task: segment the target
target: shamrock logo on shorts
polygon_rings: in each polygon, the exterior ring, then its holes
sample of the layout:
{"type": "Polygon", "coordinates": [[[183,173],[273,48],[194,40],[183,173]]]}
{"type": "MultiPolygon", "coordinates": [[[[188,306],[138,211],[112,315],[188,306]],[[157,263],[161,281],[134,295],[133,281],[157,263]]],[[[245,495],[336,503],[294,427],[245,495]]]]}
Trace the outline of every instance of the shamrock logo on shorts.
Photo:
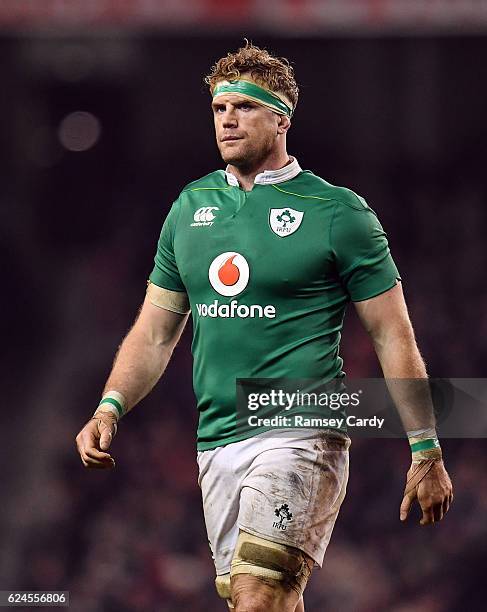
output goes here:
{"type": "Polygon", "coordinates": [[[280,507],[275,509],[274,513],[280,520],[273,523],[273,527],[283,530],[287,529],[283,521],[292,521],[293,514],[289,510],[288,504],[282,504],[280,507]]]}

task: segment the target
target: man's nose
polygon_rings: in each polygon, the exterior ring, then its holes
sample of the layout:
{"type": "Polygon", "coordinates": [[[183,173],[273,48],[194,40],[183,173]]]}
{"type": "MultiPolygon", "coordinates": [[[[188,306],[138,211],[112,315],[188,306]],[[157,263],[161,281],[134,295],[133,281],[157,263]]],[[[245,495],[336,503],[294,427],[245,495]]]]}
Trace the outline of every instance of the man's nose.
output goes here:
{"type": "Polygon", "coordinates": [[[237,125],[237,121],[236,114],[234,110],[235,109],[227,109],[224,113],[222,123],[223,128],[236,127],[237,125]]]}

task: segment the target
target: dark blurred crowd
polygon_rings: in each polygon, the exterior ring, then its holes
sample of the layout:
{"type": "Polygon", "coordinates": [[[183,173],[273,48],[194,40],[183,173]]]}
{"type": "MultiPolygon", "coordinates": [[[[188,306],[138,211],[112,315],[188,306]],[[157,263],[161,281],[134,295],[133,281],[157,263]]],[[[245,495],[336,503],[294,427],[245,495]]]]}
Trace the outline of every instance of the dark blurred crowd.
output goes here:
{"type": "MultiPolygon", "coordinates": [[[[106,138],[90,153],[66,153],[57,166],[31,168],[23,156],[23,139],[10,146],[6,140],[0,153],[6,172],[1,191],[0,222],[4,315],[0,322],[7,349],[2,364],[5,407],[0,416],[1,503],[0,508],[0,588],[70,590],[72,612],[162,612],[226,610],[213,589],[214,572],[204,526],[196,469],[195,431],[197,418],[191,384],[190,331],[189,326],[160,385],[122,422],[112,448],[117,467],[109,473],[84,470],[75,451],[74,436],[95,409],[114,354],[142,302],[159,230],[172,198],[185,183],[219,166],[215,151],[211,163],[205,153],[211,146],[211,126],[197,135],[206,146],[200,153],[174,138],[172,121],[156,103],[166,99],[157,84],[157,61],[147,55],[153,81],[146,84],[161,97],[107,93],[100,85],[98,110],[103,120],[103,104],[112,111],[105,118],[106,138]],[[134,154],[118,136],[118,128],[133,129],[134,154]],[[143,102],[154,123],[145,120],[136,105],[143,102]],[[150,130],[160,130],[160,149],[149,137],[150,130]]],[[[440,78],[452,99],[431,100],[430,121],[438,121],[434,132],[420,132],[429,121],[420,107],[417,142],[408,135],[409,106],[421,97],[396,104],[394,119],[384,119],[373,103],[380,105],[378,91],[370,84],[372,97],[350,101],[348,112],[358,108],[340,148],[311,129],[291,132],[289,150],[301,164],[334,183],[350,186],[366,197],[385,227],[400,272],[419,344],[432,377],[482,377],[487,359],[486,210],[487,182],[483,159],[485,87],[477,91],[471,107],[440,78]],[[386,143],[389,125],[397,128],[386,143]],[[363,127],[374,116],[377,126],[363,127]],[[362,129],[354,141],[354,128],[362,129]]],[[[352,440],[349,488],[322,569],[313,574],[305,598],[307,612],[447,612],[483,610],[483,561],[487,552],[487,458],[485,440],[443,440],[442,444],[455,490],[455,502],[442,524],[422,529],[416,508],[405,525],[399,522],[399,507],[410,456],[405,440],[352,440]]],[[[18,76],[13,59],[5,70],[13,84],[16,103],[2,102],[12,138],[26,122],[78,107],[89,103],[51,89],[47,95],[32,76],[29,87],[18,76]],[[37,91],[38,116],[26,101],[26,91],[37,91]]],[[[350,308],[345,323],[342,349],[346,372],[352,376],[376,376],[380,371],[370,342],[350,308]]],[[[426,81],[414,51],[403,55],[402,79],[419,92],[426,81]]],[[[471,63],[451,65],[453,43],[444,53],[443,73],[456,70],[467,93],[477,82],[471,63]]],[[[358,81],[361,66],[374,66],[374,56],[387,76],[387,44],[368,54],[370,64],[355,63],[358,81]]],[[[187,131],[192,107],[183,95],[181,111],[187,131]]],[[[332,140],[346,123],[338,117],[336,127],[330,126],[332,140]]],[[[332,58],[339,56],[339,44],[326,47],[332,58]]],[[[296,41],[289,54],[305,52],[296,41]]],[[[303,104],[314,98],[309,86],[303,104]]],[[[213,55],[224,49],[214,43],[213,55]]]]}

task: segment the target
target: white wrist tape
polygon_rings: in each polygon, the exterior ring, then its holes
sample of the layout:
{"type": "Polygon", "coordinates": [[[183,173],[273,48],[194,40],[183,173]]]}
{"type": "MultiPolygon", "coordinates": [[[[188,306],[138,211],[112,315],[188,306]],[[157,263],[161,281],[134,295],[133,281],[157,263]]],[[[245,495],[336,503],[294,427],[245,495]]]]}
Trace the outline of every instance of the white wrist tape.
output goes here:
{"type": "Polygon", "coordinates": [[[103,396],[94,414],[98,412],[111,412],[117,417],[117,421],[127,412],[126,405],[126,401],[124,395],[119,392],[115,390],[108,390],[103,396]]]}
{"type": "Polygon", "coordinates": [[[434,459],[442,459],[442,453],[435,428],[421,429],[423,430],[408,431],[407,433],[412,455],[412,459],[413,463],[418,463],[434,459]]]}

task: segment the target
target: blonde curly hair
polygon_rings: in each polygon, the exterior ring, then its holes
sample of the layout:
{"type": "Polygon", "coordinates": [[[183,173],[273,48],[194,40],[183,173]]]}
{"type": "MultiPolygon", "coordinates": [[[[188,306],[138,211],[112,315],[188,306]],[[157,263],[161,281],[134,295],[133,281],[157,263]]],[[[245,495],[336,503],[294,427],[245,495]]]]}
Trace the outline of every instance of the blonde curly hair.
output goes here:
{"type": "Polygon", "coordinates": [[[243,73],[249,72],[255,82],[271,91],[284,94],[291,102],[295,109],[298,100],[299,92],[292,67],[286,58],[275,57],[266,50],[253,45],[252,43],[245,39],[246,44],[235,52],[229,52],[226,56],[221,58],[213,65],[210,73],[205,78],[205,82],[212,93],[217,83],[222,80],[238,80],[243,73]]]}

